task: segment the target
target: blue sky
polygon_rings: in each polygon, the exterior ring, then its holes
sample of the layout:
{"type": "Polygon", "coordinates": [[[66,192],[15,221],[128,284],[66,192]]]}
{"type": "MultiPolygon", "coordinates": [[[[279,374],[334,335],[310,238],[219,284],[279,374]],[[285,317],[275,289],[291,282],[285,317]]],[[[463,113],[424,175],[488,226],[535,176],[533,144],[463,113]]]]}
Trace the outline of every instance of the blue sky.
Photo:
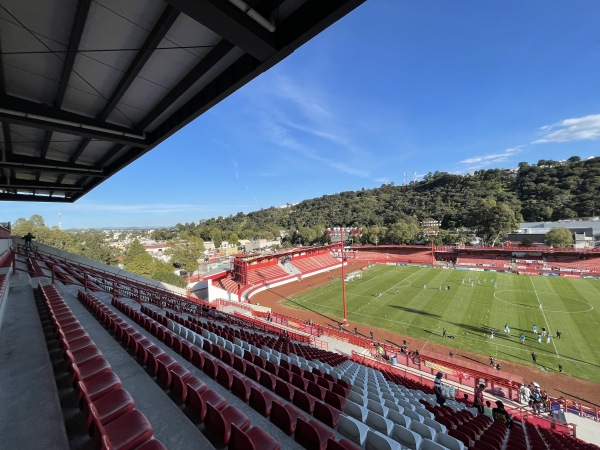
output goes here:
{"type": "Polygon", "coordinates": [[[516,167],[520,161],[535,163],[541,159],[561,160],[576,155],[584,158],[600,155],[600,26],[600,3],[596,0],[507,0],[500,2],[430,0],[370,0],[165,142],[93,190],[75,204],[56,204],[3,202],[1,221],[41,214],[49,227],[58,225],[58,211],[62,213],[62,228],[120,226],[167,226],[275,206],[344,191],[378,187],[385,182],[399,185],[432,171],[463,173],[479,169],[516,167]]]}

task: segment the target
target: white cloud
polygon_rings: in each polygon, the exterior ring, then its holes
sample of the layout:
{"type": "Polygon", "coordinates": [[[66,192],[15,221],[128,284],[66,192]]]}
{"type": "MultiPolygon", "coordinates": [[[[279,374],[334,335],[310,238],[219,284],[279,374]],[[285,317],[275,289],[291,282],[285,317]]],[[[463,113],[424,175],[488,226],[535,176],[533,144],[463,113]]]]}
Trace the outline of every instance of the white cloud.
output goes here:
{"type": "Polygon", "coordinates": [[[512,156],[518,153],[523,149],[522,145],[517,147],[509,148],[500,153],[476,156],[460,161],[461,164],[466,164],[471,169],[479,168],[506,161],[512,156]]]}
{"type": "Polygon", "coordinates": [[[596,114],[577,118],[566,119],[560,122],[551,125],[547,125],[540,128],[543,133],[543,137],[532,142],[533,144],[557,142],[564,142],[580,140],[591,140],[600,139],[600,114],[596,114]]]}

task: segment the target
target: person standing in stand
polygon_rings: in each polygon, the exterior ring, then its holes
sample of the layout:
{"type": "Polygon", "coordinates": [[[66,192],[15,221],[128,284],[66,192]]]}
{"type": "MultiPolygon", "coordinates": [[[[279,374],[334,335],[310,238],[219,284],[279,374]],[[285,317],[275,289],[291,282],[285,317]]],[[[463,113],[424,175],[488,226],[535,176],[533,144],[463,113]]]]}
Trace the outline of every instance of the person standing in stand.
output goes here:
{"type": "Polygon", "coordinates": [[[25,245],[25,250],[27,251],[32,250],[32,239],[34,239],[36,237],[32,235],[31,232],[29,232],[24,236],[23,237],[25,245]]]}
{"type": "Polygon", "coordinates": [[[444,395],[443,396],[442,388],[443,384],[442,383],[443,376],[444,376],[442,372],[438,372],[434,381],[434,392],[436,396],[437,403],[441,406],[443,406],[446,401],[446,399],[444,395]]]}
{"type": "Polygon", "coordinates": [[[483,393],[485,389],[485,385],[481,382],[478,387],[475,388],[474,397],[474,406],[476,407],[480,414],[484,414],[484,400],[483,393]]]}

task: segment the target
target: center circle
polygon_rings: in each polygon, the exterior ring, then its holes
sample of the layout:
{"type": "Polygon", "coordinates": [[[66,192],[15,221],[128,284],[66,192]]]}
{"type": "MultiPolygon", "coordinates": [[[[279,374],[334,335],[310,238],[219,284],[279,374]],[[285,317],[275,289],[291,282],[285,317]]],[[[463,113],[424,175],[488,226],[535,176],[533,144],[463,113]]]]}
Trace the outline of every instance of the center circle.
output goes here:
{"type": "MultiPolygon", "coordinates": [[[[594,309],[593,306],[583,300],[569,296],[559,295],[555,293],[543,292],[537,292],[537,295],[536,302],[538,297],[543,304],[545,299],[550,296],[557,297],[561,299],[569,299],[582,304],[586,306],[580,307],[586,309],[564,310],[553,310],[544,308],[543,311],[549,313],[569,313],[569,314],[590,312],[594,309]]],[[[531,291],[519,290],[501,290],[494,292],[494,298],[507,304],[520,307],[537,309],[540,305],[533,304],[529,305],[515,302],[513,298],[512,301],[507,300],[500,295],[501,293],[518,292],[523,292],[528,294],[535,295],[535,293],[532,294],[531,291]]]]}

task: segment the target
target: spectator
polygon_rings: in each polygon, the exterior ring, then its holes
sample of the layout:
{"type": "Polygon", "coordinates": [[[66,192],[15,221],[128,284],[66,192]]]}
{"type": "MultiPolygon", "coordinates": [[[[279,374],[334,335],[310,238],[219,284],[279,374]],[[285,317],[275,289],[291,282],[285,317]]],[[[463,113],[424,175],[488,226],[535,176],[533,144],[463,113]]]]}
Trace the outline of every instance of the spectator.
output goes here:
{"type": "Polygon", "coordinates": [[[36,238],[30,233],[32,232],[28,232],[23,238],[25,242],[25,250],[27,251],[32,250],[32,239],[36,238]]]}
{"type": "Polygon", "coordinates": [[[494,422],[501,422],[505,424],[507,428],[511,428],[513,423],[512,418],[508,412],[505,409],[502,401],[499,400],[495,402],[497,407],[492,409],[492,415],[494,422]]]}
{"type": "Polygon", "coordinates": [[[434,381],[434,392],[436,396],[437,403],[441,406],[445,405],[446,399],[444,395],[443,396],[442,386],[443,388],[442,380],[444,376],[442,372],[438,372],[434,381]]]}
{"type": "Polygon", "coordinates": [[[481,382],[478,387],[475,388],[474,397],[474,406],[476,407],[480,414],[484,414],[484,400],[483,393],[485,389],[485,385],[481,382]]]}
{"type": "Polygon", "coordinates": [[[491,404],[489,400],[488,399],[485,403],[484,410],[484,414],[492,419],[493,419],[491,404]]]}

